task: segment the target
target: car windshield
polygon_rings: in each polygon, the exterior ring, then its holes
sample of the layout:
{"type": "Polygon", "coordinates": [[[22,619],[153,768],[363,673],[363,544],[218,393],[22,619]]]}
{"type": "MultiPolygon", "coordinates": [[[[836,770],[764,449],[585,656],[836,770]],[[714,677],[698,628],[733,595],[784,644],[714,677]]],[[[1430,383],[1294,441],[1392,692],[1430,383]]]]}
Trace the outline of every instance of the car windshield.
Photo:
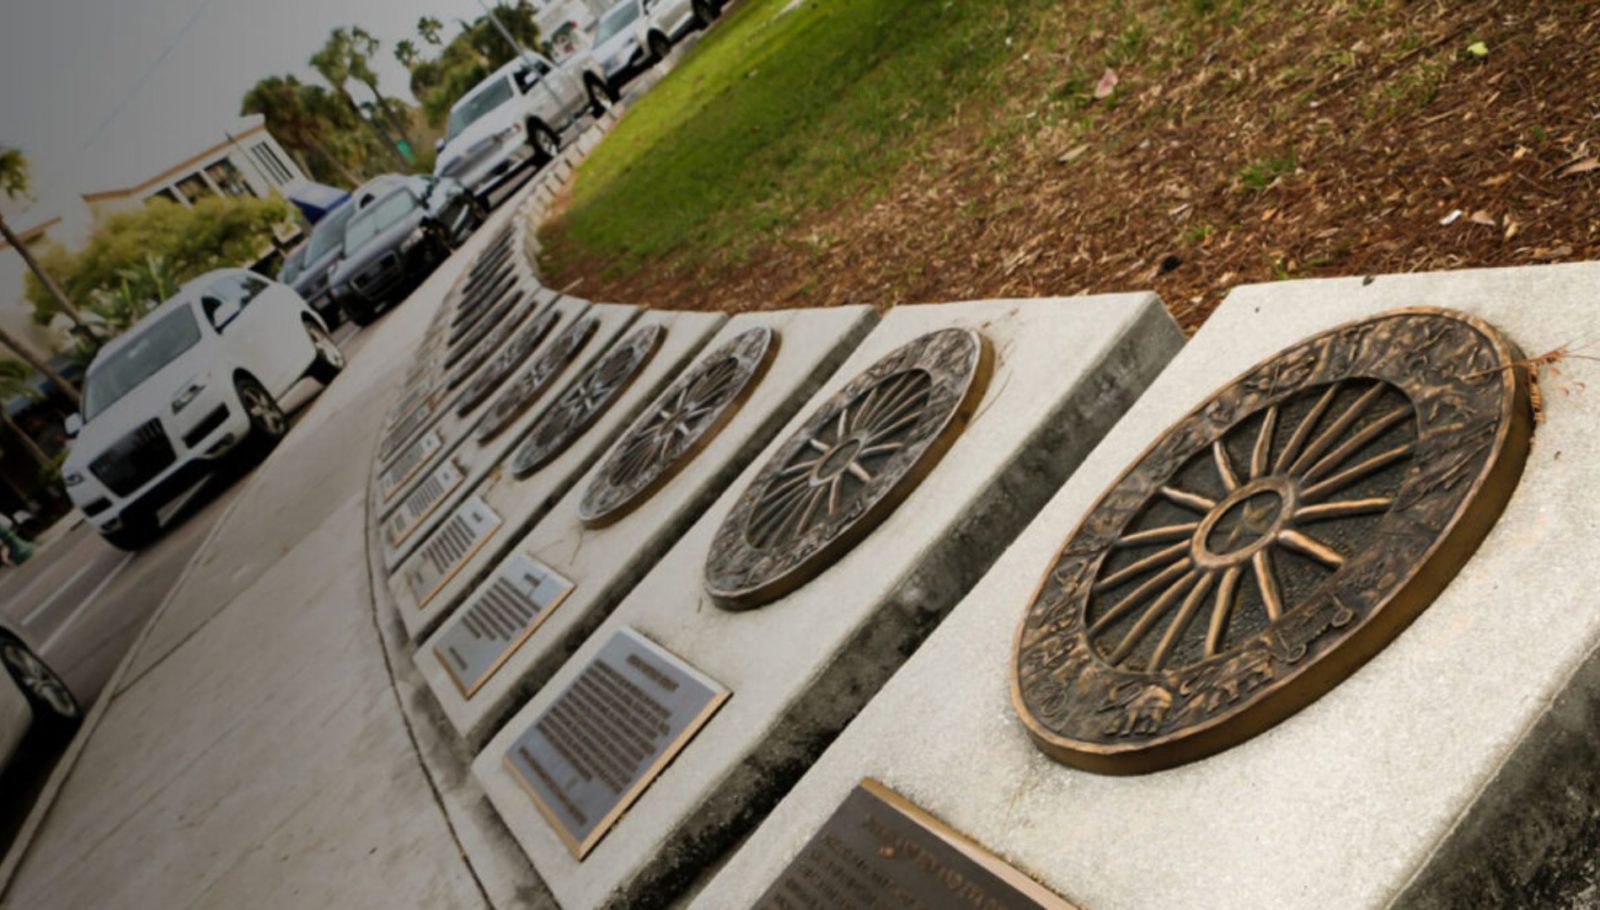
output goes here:
{"type": "Polygon", "coordinates": [[[450,113],[447,125],[446,143],[451,141],[474,122],[511,99],[512,91],[510,83],[503,74],[496,76],[490,84],[469,96],[455,106],[450,113]]]}
{"type": "Polygon", "coordinates": [[[287,255],[278,276],[278,280],[287,284],[292,284],[299,276],[303,268],[305,248],[300,247],[287,255]]]}
{"type": "Polygon", "coordinates": [[[638,19],[641,10],[637,0],[626,0],[605,14],[598,27],[593,44],[597,47],[618,34],[638,19]]]}
{"type": "Polygon", "coordinates": [[[328,253],[339,247],[345,235],[345,229],[355,209],[354,205],[347,202],[323,217],[313,229],[306,246],[305,263],[316,263],[328,253]]]}
{"type": "Polygon", "coordinates": [[[400,191],[391,194],[368,207],[350,221],[345,231],[344,249],[346,256],[359,249],[380,234],[409,216],[417,207],[417,201],[409,191],[400,191]]]}
{"type": "Polygon", "coordinates": [[[201,334],[192,306],[183,305],[163,315],[145,327],[135,329],[131,337],[110,354],[94,363],[89,371],[82,396],[84,421],[89,421],[200,341],[201,334]]]}

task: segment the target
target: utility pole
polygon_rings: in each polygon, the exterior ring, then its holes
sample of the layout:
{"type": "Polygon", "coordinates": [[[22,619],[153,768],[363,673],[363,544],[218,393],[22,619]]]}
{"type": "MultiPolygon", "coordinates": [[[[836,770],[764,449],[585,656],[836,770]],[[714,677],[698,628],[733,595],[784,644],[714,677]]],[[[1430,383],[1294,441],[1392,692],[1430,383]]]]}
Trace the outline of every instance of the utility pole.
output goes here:
{"type": "MultiPolygon", "coordinates": [[[[486,16],[509,44],[511,45],[518,56],[535,69],[535,73],[539,76],[539,83],[549,95],[559,111],[561,105],[561,99],[550,85],[545,77],[549,73],[539,74],[536,67],[542,62],[535,57],[517,41],[513,34],[504,25],[494,13],[485,0],[478,0],[479,5],[484,11],[486,16]]],[[[558,149],[560,140],[557,136],[558,149]]]]}

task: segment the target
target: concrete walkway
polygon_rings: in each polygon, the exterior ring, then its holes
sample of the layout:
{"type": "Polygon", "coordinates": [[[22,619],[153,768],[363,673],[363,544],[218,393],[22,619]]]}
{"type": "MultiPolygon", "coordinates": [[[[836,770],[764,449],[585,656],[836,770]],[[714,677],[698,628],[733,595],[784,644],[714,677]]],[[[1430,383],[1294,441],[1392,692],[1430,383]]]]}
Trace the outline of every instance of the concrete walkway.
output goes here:
{"type": "Polygon", "coordinates": [[[486,904],[421,767],[394,694],[373,613],[365,549],[364,496],[374,443],[399,377],[445,289],[493,228],[494,222],[405,305],[382,321],[343,376],[320,397],[270,460],[253,475],[114,680],[115,692],[92,716],[58,773],[61,789],[25,851],[7,859],[16,868],[2,905],[21,908],[358,907],[480,907],[486,904]]]}

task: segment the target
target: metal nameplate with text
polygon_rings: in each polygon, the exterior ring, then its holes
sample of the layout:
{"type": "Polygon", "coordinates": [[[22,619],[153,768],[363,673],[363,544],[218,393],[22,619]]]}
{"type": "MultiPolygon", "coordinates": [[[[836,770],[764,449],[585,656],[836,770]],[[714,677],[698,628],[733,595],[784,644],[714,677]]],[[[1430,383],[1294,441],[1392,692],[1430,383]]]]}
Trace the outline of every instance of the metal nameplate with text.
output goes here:
{"type": "Polygon", "coordinates": [[[561,694],[509,748],[504,763],[569,850],[581,861],[730,695],[729,690],[629,628],[616,632],[561,694]]]}
{"type": "Polygon", "coordinates": [[[432,599],[488,541],[503,523],[502,518],[477,496],[471,496],[446,520],[418,550],[406,572],[406,580],[419,609],[425,607],[432,599]]]}
{"type": "Polygon", "coordinates": [[[434,647],[435,654],[463,696],[470,699],[496,671],[574,590],[575,584],[541,562],[521,553],[516,553],[497,571],[492,582],[460,611],[434,647]]]}
{"type": "Polygon", "coordinates": [[[406,449],[404,453],[383,473],[380,479],[381,492],[385,501],[393,498],[443,445],[443,440],[437,431],[430,431],[406,449]]]}
{"type": "Polygon", "coordinates": [[[856,787],[757,902],[757,910],[900,910],[1073,910],[1072,905],[880,783],[869,778],[856,787]]]}

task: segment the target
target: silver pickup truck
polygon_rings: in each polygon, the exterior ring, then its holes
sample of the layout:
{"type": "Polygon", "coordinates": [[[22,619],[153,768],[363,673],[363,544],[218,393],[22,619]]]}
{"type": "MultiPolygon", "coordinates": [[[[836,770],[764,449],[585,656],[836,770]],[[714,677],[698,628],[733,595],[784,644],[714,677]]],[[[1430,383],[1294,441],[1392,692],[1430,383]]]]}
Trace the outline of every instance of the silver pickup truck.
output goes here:
{"type": "Polygon", "coordinates": [[[598,114],[613,97],[600,74],[591,71],[582,58],[558,67],[541,54],[526,52],[498,69],[458,100],[449,113],[446,132],[439,145],[434,175],[458,180],[487,206],[490,194],[528,166],[541,167],[561,152],[560,134],[592,108],[598,114]]]}

